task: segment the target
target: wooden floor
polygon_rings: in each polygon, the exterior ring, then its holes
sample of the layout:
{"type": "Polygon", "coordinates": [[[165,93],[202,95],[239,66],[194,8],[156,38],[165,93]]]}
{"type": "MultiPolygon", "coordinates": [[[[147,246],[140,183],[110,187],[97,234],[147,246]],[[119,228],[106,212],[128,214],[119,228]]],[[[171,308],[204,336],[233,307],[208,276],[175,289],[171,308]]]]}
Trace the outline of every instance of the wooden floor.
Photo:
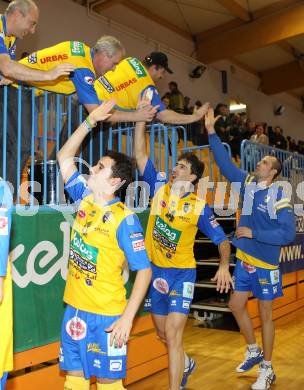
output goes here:
{"type": "MultiPolygon", "coordinates": [[[[256,377],[257,367],[244,374],[238,374],[234,372],[235,367],[241,362],[244,354],[244,342],[242,337],[238,332],[198,327],[193,320],[189,320],[185,333],[185,350],[197,361],[197,368],[188,381],[188,390],[248,390],[256,377]]],[[[276,321],[276,335],[275,350],[273,358],[273,364],[277,377],[276,384],[270,388],[276,390],[304,390],[304,309],[300,309],[276,321]]],[[[128,386],[128,390],[168,390],[167,369],[143,380],[128,386]]],[[[257,333],[258,341],[262,340],[259,328],[257,333]]]]}

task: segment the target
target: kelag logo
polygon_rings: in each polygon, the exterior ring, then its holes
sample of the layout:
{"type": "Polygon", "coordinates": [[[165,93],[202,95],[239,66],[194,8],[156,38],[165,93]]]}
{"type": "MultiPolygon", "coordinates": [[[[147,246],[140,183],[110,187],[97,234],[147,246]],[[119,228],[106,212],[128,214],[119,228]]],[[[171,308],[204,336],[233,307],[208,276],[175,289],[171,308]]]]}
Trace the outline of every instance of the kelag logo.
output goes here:
{"type": "Polygon", "coordinates": [[[128,61],[131,66],[134,70],[138,78],[145,77],[147,75],[145,70],[141,63],[135,58],[130,58],[132,59],[128,59],[128,61]]]}
{"type": "Polygon", "coordinates": [[[157,217],[156,220],[155,224],[155,228],[158,232],[159,233],[164,236],[169,240],[177,244],[180,238],[181,232],[171,227],[164,221],[159,217],[157,217]]]}
{"type": "Polygon", "coordinates": [[[71,244],[74,250],[82,256],[85,256],[86,259],[91,262],[95,264],[96,264],[97,260],[98,253],[98,249],[92,246],[85,243],[84,242],[79,234],[75,231],[74,230],[71,242],[71,244]]]}

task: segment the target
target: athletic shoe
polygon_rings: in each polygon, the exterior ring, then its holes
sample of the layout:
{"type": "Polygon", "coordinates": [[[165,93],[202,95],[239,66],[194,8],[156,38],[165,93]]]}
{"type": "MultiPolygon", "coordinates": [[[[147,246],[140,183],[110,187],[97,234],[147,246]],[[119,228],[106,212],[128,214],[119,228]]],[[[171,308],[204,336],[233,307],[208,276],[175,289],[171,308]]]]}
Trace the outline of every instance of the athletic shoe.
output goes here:
{"type": "Polygon", "coordinates": [[[184,389],[185,388],[189,377],[194,371],[196,367],[196,363],[190,356],[189,361],[189,367],[184,370],[184,372],[181,383],[180,388],[180,389],[184,389]]]}
{"type": "Polygon", "coordinates": [[[245,355],[245,359],[236,369],[237,372],[240,373],[247,371],[254,367],[255,365],[260,363],[263,359],[264,358],[263,353],[264,352],[259,349],[254,352],[250,352],[248,348],[245,355]]]}
{"type": "Polygon", "coordinates": [[[276,377],[274,373],[273,369],[270,365],[270,367],[260,364],[257,381],[251,386],[251,390],[265,390],[269,389],[271,385],[275,382],[276,377]]]}

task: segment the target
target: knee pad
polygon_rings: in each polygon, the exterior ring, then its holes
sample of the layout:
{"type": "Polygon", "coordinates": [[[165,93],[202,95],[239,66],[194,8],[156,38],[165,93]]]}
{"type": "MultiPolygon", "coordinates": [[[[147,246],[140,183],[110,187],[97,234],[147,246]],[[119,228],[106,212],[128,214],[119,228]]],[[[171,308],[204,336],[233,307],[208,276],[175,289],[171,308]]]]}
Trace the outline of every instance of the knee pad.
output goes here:
{"type": "Polygon", "coordinates": [[[90,380],[86,380],[84,377],[80,377],[68,375],[67,374],[66,379],[64,385],[64,390],[90,390],[90,380]]]}

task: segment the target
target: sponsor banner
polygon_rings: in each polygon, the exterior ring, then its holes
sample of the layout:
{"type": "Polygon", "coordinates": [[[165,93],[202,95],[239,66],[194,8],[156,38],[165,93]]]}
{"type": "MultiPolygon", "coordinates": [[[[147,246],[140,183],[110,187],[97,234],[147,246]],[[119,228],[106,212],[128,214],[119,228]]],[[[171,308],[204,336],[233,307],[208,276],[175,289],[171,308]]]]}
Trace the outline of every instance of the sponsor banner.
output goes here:
{"type": "Polygon", "coordinates": [[[280,258],[280,267],[283,274],[293,272],[304,269],[304,233],[297,233],[295,241],[291,244],[287,246],[283,246],[281,249],[280,258]]]}

